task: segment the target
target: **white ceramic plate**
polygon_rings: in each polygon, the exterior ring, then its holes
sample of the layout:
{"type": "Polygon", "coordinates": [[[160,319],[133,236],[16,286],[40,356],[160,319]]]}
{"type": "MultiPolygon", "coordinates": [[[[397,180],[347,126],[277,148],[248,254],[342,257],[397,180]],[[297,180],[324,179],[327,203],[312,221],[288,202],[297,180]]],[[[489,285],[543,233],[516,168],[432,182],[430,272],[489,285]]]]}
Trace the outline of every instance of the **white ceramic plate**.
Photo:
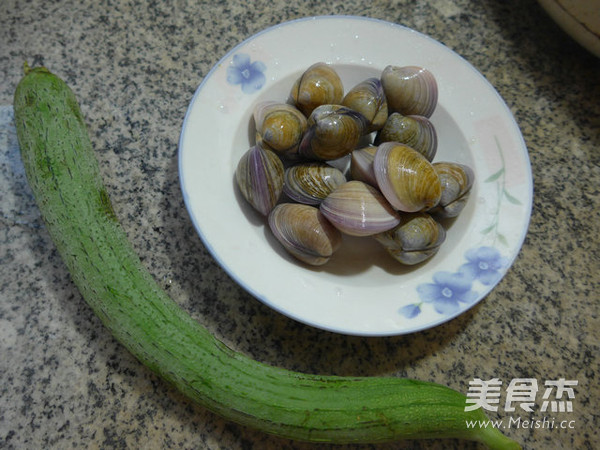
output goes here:
{"type": "Polygon", "coordinates": [[[227,272],[252,295],[283,314],[310,325],[339,333],[374,336],[396,335],[418,331],[443,323],[464,312],[487,295],[503,276],[518,253],[527,231],[532,201],[532,179],[527,150],[519,130],[507,106],[489,83],[467,62],[437,41],[403,26],[365,18],[338,16],[326,16],[292,21],[268,29],[239,44],[220,60],[200,84],[187,111],[180,139],[179,166],[183,196],[193,222],[207,248],[227,272]],[[239,159],[253,143],[252,110],[257,102],[265,100],[286,101],[293,82],[311,65],[319,61],[332,64],[341,76],[346,90],[369,76],[378,76],[386,65],[415,65],[428,68],[436,77],[439,89],[438,107],[431,119],[438,133],[439,147],[434,161],[455,161],[470,165],[477,176],[467,207],[449,228],[446,241],[437,255],[424,264],[410,268],[402,267],[369,238],[346,238],[342,248],[327,265],[315,269],[298,263],[281,248],[260,216],[252,210],[238,194],[234,181],[234,173],[239,159]]]}

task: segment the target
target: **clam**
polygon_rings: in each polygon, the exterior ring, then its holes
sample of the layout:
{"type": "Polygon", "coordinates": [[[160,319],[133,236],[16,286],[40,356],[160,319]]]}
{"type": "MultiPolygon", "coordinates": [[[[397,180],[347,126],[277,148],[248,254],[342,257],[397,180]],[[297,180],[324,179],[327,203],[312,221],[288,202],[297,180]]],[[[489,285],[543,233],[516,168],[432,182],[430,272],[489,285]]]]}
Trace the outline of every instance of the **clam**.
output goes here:
{"type": "Polygon", "coordinates": [[[370,236],[388,230],[399,224],[400,218],[379,191],[366,183],[356,180],[352,180],[338,187],[321,202],[320,209],[324,216],[337,228],[344,233],[355,236],[370,236]]]}
{"type": "Polygon", "coordinates": [[[353,150],[351,154],[350,169],[350,174],[352,179],[362,181],[373,186],[377,187],[377,183],[373,169],[373,162],[375,154],[377,150],[377,146],[371,145],[370,145],[353,150]]]}
{"type": "Polygon", "coordinates": [[[420,115],[429,118],[433,113],[437,104],[438,94],[438,90],[437,83],[433,74],[424,68],[415,66],[404,66],[402,67],[390,65],[385,68],[381,75],[381,81],[387,99],[389,112],[399,112],[404,115],[420,115]]]}
{"type": "Polygon", "coordinates": [[[365,118],[368,124],[367,131],[369,133],[381,129],[385,123],[388,116],[388,111],[386,98],[381,83],[380,79],[374,77],[367,79],[353,87],[350,91],[347,92],[341,104],[362,114],[365,118]]]}
{"type": "Polygon", "coordinates": [[[292,203],[281,203],[272,210],[268,217],[268,223],[272,233],[288,252],[298,259],[308,264],[318,266],[326,263],[341,244],[341,233],[326,220],[318,208],[308,205],[292,203]]]}
{"type": "Polygon", "coordinates": [[[397,260],[403,264],[412,265],[420,263],[431,257],[438,252],[440,245],[444,242],[446,235],[445,229],[433,217],[426,213],[414,213],[412,214],[402,214],[402,220],[401,224],[392,229],[374,236],[377,241],[382,244],[388,253],[397,260]]]}
{"type": "Polygon", "coordinates": [[[308,119],[308,128],[302,139],[299,149],[300,155],[308,159],[325,160],[332,160],[340,158],[348,154],[357,147],[360,139],[364,132],[366,125],[364,117],[355,111],[344,106],[330,104],[332,105],[322,105],[315,108],[308,119]]]}
{"type": "Polygon", "coordinates": [[[242,157],[238,163],[235,174],[236,182],[242,195],[257,211],[266,216],[272,209],[278,201],[283,189],[284,166],[279,157],[273,152],[258,145],[254,145],[242,157]]]}
{"type": "Polygon", "coordinates": [[[298,164],[287,168],[284,175],[284,192],[289,198],[298,202],[311,205],[317,205],[336,188],[347,181],[345,176],[340,170],[325,163],[314,162],[298,164]]]}
{"type": "Polygon", "coordinates": [[[380,144],[374,158],[373,168],[379,189],[392,206],[398,210],[405,212],[416,212],[425,211],[438,204],[441,194],[441,185],[439,177],[432,164],[420,153],[406,145],[395,142],[388,142],[380,144]]]}
{"type": "Polygon", "coordinates": [[[296,81],[291,89],[290,96],[295,105],[308,117],[317,106],[328,104],[338,104],[342,101],[344,94],[344,88],[341,79],[335,70],[330,66],[322,62],[318,62],[309,67],[296,81]]]}
{"type": "Polygon", "coordinates": [[[448,162],[437,162],[432,165],[439,176],[442,190],[441,197],[437,205],[429,211],[431,213],[440,218],[450,218],[458,216],[466,204],[474,181],[474,174],[471,168],[463,164],[448,162]]]}
{"type": "Polygon", "coordinates": [[[378,145],[379,143],[394,141],[407,145],[424,155],[429,161],[433,160],[436,153],[438,143],[436,130],[432,122],[424,116],[405,116],[394,111],[387,119],[383,127],[377,134],[374,143],[378,145]]]}
{"type": "Polygon", "coordinates": [[[256,129],[256,142],[264,147],[281,154],[292,154],[296,152],[307,126],[307,119],[298,109],[291,105],[272,101],[265,101],[256,105],[253,113],[256,129]]]}

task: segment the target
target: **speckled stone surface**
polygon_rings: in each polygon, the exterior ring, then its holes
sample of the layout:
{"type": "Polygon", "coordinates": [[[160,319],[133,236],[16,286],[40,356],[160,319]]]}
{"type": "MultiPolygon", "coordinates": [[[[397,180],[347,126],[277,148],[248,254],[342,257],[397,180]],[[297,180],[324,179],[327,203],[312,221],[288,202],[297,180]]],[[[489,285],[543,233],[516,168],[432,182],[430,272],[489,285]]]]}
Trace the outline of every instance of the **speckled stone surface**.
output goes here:
{"type": "MultiPolygon", "coordinates": [[[[309,449],[315,446],[272,437],[223,420],[186,399],[139,363],[115,341],[82,300],[44,228],[24,175],[11,122],[12,97],[25,58],[32,64],[43,63],[67,80],[80,100],[115,209],[144,263],[174,298],[228,345],[261,361],[291,369],[322,374],[407,376],[446,384],[464,393],[473,378],[510,380],[520,378],[578,380],[572,412],[547,414],[556,423],[569,420],[574,429],[512,427],[504,431],[528,449],[594,449],[600,445],[598,426],[600,327],[598,313],[600,270],[600,63],[555,26],[535,1],[368,1],[290,2],[91,0],[3,0],[0,4],[0,215],[0,449],[114,448],[119,449],[201,448],[212,449],[309,449]],[[317,330],[286,318],[258,302],[232,281],[207,252],[190,222],[180,194],[177,167],[177,144],[184,114],[195,89],[216,62],[237,43],[273,24],[300,17],[333,14],[359,15],[389,20],[428,34],[463,56],[493,84],[513,112],[529,149],[534,179],[534,202],[530,228],[520,255],[496,289],[474,308],[449,323],[421,333],[391,338],[350,337],[317,330]]],[[[470,442],[433,440],[374,446],[341,446],[348,449],[401,448],[413,449],[480,448],[470,442]]],[[[542,413],[516,413],[512,417],[542,419],[542,413]]],[[[490,417],[507,420],[512,415],[501,408],[490,417]]]]}

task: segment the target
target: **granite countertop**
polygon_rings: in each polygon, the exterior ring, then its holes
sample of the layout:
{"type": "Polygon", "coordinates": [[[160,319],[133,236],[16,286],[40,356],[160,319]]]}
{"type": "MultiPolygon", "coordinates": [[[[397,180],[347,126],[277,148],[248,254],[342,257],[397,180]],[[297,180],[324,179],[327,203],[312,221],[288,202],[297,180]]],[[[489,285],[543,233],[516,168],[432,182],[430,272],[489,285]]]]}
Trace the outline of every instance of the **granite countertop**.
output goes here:
{"type": "MultiPolygon", "coordinates": [[[[500,409],[490,417],[507,420],[512,416],[535,422],[503,430],[527,449],[593,449],[600,443],[598,425],[600,324],[598,318],[600,259],[600,62],[561,31],[534,1],[353,1],[230,1],[58,0],[53,2],[4,0],[0,4],[0,143],[1,181],[0,402],[0,449],[109,448],[310,449],[313,445],[284,440],[228,422],[194,404],[147,369],[115,341],[82,300],[45,229],[24,176],[12,123],[12,97],[25,61],[48,66],[70,84],[80,101],[115,210],[145,264],[173,298],[228,345],[258,360],[291,369],[320,374],[402,376],[440,382],[466,394],[471,379],[535,379],[541,388],[546,380],[576,380],[571,412],[512,412],[500,409]],[[295,18],[332,14],[368,16],[398,23],[432,36],[466,59],[487,78],[505,100],[522,131],[533,169],[534,197],[530,227],[521,252],[499,285],[477,306],[448,323],[420,333],[382,338],[347,336],[314,329],[278,314],[245,292],[221,269],[198,238],[183,204],[177,172],[177,146],[183,118],[194,91],[213,65],[238,42],[269,26],[295,18]]],[[[381,448],[480,448],[471,442],[432,440],[379,445],[330,447],[354,449],[381,448]]]]}

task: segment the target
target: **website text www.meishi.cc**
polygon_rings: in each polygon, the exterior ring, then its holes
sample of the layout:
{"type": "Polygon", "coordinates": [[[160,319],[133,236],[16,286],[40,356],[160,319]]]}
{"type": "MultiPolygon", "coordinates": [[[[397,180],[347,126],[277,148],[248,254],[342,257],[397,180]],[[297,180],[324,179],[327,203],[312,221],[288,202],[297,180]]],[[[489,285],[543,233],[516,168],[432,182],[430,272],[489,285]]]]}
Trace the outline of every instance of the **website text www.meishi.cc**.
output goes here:
{"type": "Polygon", "coordinates": [[[466,420],[466,428],[489,428],[508,429],[512,428],[521,429],[537,429],[560,430],[567,430],[575,428],[575,420],[558,420],[554,418],[545,417],[538,419],[533,418],[529,419],[524,419],[521,417],[509,417],[508,419],[490,420],[466,420]]]}

